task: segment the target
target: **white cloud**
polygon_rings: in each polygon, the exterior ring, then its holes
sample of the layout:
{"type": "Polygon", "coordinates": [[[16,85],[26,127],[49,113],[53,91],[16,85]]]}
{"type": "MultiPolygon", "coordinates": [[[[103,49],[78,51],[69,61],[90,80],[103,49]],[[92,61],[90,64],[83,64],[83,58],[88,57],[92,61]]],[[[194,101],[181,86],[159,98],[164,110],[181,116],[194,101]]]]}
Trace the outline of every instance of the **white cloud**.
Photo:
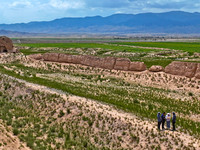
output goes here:
{"type": "Polygon", "coordinates": [[[141,0],[0,0],[0,23],[10,23],[23,22],[52,20],[57,18],[68,17],[73,17],[96,16],[94,15],[108,16],[117,13],[125,13],[132,14],[150,12],[163,12],[177,10],[193,12],[197,12],[200,11],[200,0],[141,0]]]}
{"type": "Polygon", "coordinates": [[[32,3],[30,1],[26,0],[22,0],[18,1],[14,1],[13,3],[9,4],[9,7],[16,8],[22,8],[27,7],[32,5],[32,3]]]}
{"type": "Polygon", "coordinates": [[[75,9],[83,7],[84,5],[83,1],[79,0],[50,0],[50,3],[49,1],[50,6],[55,7],[53,8],[64,9],[75,9]]]}

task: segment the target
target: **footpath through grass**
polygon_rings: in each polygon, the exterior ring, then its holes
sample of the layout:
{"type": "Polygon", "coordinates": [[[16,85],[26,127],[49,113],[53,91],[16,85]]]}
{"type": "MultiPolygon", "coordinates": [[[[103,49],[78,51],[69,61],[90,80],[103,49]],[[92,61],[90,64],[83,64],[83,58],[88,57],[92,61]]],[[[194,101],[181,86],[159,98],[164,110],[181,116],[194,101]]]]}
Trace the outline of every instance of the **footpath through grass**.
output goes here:
{"type": "MultiPolygon", "coordinates": [[[[33,83],[46,86],[50,88],[58,89],[71,94],[83,97],[88,98],[109,104],[110,104],[122,110],[133,113],[138,116],[147,118],[155,120],[157,112],[164,111],[169,112],[174,111],[184,116],[189,115],[196,114],[200,114],[200,103],[197,101],[184,101],[171,99],[159,94],[159,91],[164,91],[156,88],[144,87],[136,85],[125,84],[121,86],[112,86],[92,84],[87,84],[84,82],[75,81],[75,82],[70,81],[61,82],[54,80],[47,79],[34,76],[30,77],[25,75],[23,76],[12,71],[5,69],[1,64],[0,68],[0,72],[4,74],[18,78],[33,83]]],[[[177,125],[181,126],[184,131],[188,131],[190,134],[200,136],[200,122],[196,122],[184,117],[178,116],[177,125]]],[[[37,69],[18,65],[17,68],[24,70],[29,71],[29,73],[38,71],[37,69]]]]}

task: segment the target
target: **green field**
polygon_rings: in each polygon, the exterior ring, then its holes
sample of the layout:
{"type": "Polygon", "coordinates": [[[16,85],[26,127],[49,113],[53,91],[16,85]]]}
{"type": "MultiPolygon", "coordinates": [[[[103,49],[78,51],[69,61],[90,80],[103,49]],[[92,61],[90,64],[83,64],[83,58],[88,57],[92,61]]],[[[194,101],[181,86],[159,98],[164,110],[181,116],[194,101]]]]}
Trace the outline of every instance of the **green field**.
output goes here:
{"type": "Polygon", "coordinates": [[[125,46],[117,46],[108,44],[92,43],[36,43],[32,44],[20,44],[20,46],[26,46],[34,48],[49,47],[67,48],[99,48],[113,50],[125,52],[144,52],[159,51],[159,50],[148,49],[136,48],[129,47],[125,46]]]}
{"type": "MultiPolygon", "coordinates": [[[[115,56],[115,54],[120,52],[124,53],[128,52],[129,53],[136,53],[139,55],[133,56],[129,55],[131,56],[126,55],[121,57],[127,57],[132,61],[140,61],[145,62],[148,68],[152,66],[153,65],[160,65],[164,67],[166,66],[173,61],[182,59],[184,57],[180,56],[175,56],[171,57],[171,56],[167,54],[162,55],[166,57],[160,57],[154,56],[156,57],[146,56],[151,53],[168,52],[165,50],[157,50],[152,48],[148,49],[144,48],[138,48],[128,47],[131,46],[151,47],[164,48],[175,49],[177,54],[181,53],[188,52],[188,56],[194,55],[193,54],[193,52],[199,52],[195,49],[200,48],[200,44],[198,43],[186,43],[178,42],[180,43],[164,42],[123,42],[121,43],[115,43],[111,44],[107,43],[44,43],[24,44],[20,44],[20,46],[27,46],[31,48],[27,50],[22,49],[21,52],[25,54],[25,55],[42,53],[53,52],[65,53],[74,54],[78,55],[79,53],[73,50],[65,50],[59,51],[53,48],[59,48],[63,49],[72,48],[76,49],[77,48],[81,48],[86,50],[90,48],[95,49],[99,48],[101,50],[96,50],[97,52],[94,56],[98,56],[102,57],[107,56],[119,57],[121,56],[115,56]],[[49,47],[53,49],[51,50],[43,50],[41,49],[46,47],[49,47]],[[110,52],[110,55],[105,53],[110,52]],[[35,48],[39,48],[36,51],[35,48]]],[[[86,55],[91,55],[87,53],[86,53],[86,55]]],[[[189,59],[186,61],[190,61],[189,59]]],[[[191,60],[194,61],[196,60],[191,60]]]]}
{"type": "Polygon", "coordinates": [[[148,47],[165,48],[178,50],[182,50],[188,52],[200,52],[200,43],[198,42],[120,42],[118,43],[113,43],[115,44],[124,45],[137,46],[148,47]]]}
{"type": "Polygon", "coordinates": [[[117,50],[127,52],[143,52],[156,51],[160,51],[158,50],[154,50],[150,48],[148,49],[137,48],[127,47],[127,46],[137,46],[146,47],[165,48],[177,50],[182,50],[188,52],[200,52],[200,43],[198,42],[116,42],[111,44],[123,45],[121,46],[112,45],[109,43],[106,44],[102,43],[42,43],[20,44],[21,46],[38,47],[36,48],[45,47],[50,47],[69,48],[101,48],[106,49],[117,50]],[[128,45],[126,46],[124,45],[128,45]]]}

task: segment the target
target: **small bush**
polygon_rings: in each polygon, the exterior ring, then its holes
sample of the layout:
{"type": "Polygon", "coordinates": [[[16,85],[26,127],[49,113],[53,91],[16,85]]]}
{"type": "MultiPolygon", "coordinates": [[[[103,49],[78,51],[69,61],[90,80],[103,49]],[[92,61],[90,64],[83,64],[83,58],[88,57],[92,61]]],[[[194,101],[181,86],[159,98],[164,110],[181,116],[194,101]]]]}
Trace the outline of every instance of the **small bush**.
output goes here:
{"type": "Polygon", "coordinates": [[[60,118],[64,116],[64,114],[63,110],[60,110],[60,112],[58,116],[60,118]]]}
{"type": "Polygon", "coordinates": [[[193,93],[191,92],[188,93],[189,96],[193,96],[193,93]]]}
{"type": "Polygon", "coordinates": [[[13,129],[13,134],[16,135],[20,134],[19,133],[19,130],[16,128],[13,129]]]}

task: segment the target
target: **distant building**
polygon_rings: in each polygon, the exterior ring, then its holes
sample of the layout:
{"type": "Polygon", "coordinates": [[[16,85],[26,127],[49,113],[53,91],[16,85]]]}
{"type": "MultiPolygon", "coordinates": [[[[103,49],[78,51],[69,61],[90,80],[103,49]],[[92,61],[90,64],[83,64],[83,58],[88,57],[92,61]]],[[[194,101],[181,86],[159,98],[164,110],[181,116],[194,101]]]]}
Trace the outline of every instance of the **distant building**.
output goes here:
{"type": "Polygon", "coordinates": [[[11,39],[5,36],[1,36],[0,39],[0,53],[14,53],[19,52],[17,50],[13,45],[13,43],[11,39]]]}

